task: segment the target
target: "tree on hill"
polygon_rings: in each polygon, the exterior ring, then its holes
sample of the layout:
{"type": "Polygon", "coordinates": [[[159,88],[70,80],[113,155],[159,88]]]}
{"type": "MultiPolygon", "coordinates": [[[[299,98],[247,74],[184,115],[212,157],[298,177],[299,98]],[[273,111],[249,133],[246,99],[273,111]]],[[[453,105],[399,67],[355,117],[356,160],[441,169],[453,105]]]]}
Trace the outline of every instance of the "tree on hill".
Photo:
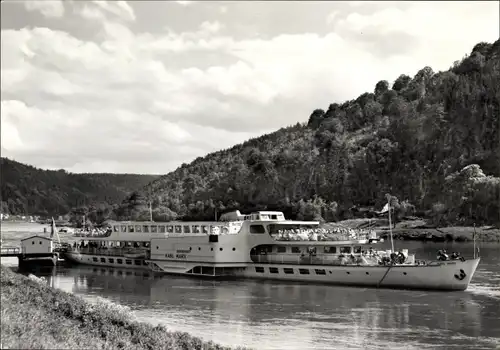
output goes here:
{"type": "MultiPolygon", "coordinates": [[[[367,92],[352,100],[341,103],[331,103],[327,110],[315,109],[306,124],[288,127],[198,159],[175,170],[141,189],[138,193],[154,193],[158,200],[158,211],[169,213],[165,217],[212,219],[216,204],[225,210],[238,209],[243,212],[259,209],[278,209],[284,211],[287,217],[332,220],[353,216],[349,209],[354,205],[382,208],[385,192],[403,200],[404,206],[420,212],[438,209],[443,220],[449,223],[464,223],[470,220],[487,223],[500,223],[499,212],[494,202],[498,203],[498,179],[500,175],[499,123],[500,107],[500,40],[492,44],[479,42],[470,54],[446,71],[436,73],[429,67],[425,67],[412,77],[402,74],[391,84],[383,79],[375,84],[373,92],[367,92]],[[471,178],[455,175],[475,163],[484,175],[471,178]],[[468,193],[460,192],[460,185],[468,185],[468,193]]],[[[143,210],[129,198],[119,206],[132,212],[143,210]]]]}
{"type": "Polygon", "coordinates": [[[72,216],[73,220],[77,220],[78,213],[85,213],[91,221],[99,223],[112,216],[115,205],[123,201],[127,195],[156,179],[159,176],[149,175],[117,174],[77,174],[69,173],[63,170],[43,170],[5,158],[1,158],[1,207],[2,213],[21,215],[57,216],[73,212],[72,216]]]}

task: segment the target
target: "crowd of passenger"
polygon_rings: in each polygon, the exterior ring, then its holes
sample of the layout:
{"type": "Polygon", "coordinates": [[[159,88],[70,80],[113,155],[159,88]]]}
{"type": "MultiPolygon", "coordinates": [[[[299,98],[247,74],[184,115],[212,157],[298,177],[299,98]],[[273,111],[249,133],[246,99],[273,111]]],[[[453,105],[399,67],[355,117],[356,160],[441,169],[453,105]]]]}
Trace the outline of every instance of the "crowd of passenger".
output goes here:
{"type": "Polygon", "coordinates": [[[439,250],[437,254],[437,260],[441,261],[454,260],[466,260],[457,252],[453,252],[450,256],[446,250],[439,250]]]}
{"type": "Polygon", "coordinates": [[[307,229],[303,228],[299,229],[285,229],[279,230],[272,235],[275,240],[284,241],[333,241],[351,239],[368,239],[376,237],[374,231],[356,230],[340,227],[336,227],[331,229],[321,228],[313,228],[307,229]]]}
{"type": "Polygon", "coordinates": [[[94,228],[90,228],[89,227],[81,229],[75,231],[75,236],[84,237],[105,237],[109,236],[112,232],[112,231],[111,227],[94,228]]]}
{"type": "Polygon", "coordinates": [[[371,247],[365,250],[361,250],[361,247],[353,249],[350,247],[340,247],[339,251],[331,255],[332,247],[302,247],[294,252],[298,254],[298,262],[296,255],[286,254],[282,255],[273,253],[269,255],[265,250],[260,251],[254,251],[252,255],[257,255],[259,261],[274,262],[284,262],[304,264],[339,265],[364,265],[366,266],[403,264],[409,261],[411,262],[414,260],[408,260],[409,256],[407,250],[397,251],[398,252],[380,251],[375,250],[371,247]]]}
{"type": "Polygon", "coordinates": [[[148,249],[151,243],[147,242],[112,242],[114,241],[107,242],[103,241],[99,242],[88,242],[82,241],[78,243],[76,242],[73,243],[72,248],[75,250],[86,250],[90,249],[99,250],[119,250],[123,249],[132,250],[141,250],[148,249]]]}
{"type": "MultiPolygon", "coordinates": [[[[353,264],[364,265],[378,265],[401,264],[405,263],[408,257],[403,251],[393,252],[389,254],[385,251],[376,251],[371,247],[367,250],[361,250],[357,252],[356,251],[348,253],[341,253],[338,257],[338,263],[341,265],[353,264]]],[[[309,248],[308,253],[314,255],[315,255],[315,248],[309,248]]]]}

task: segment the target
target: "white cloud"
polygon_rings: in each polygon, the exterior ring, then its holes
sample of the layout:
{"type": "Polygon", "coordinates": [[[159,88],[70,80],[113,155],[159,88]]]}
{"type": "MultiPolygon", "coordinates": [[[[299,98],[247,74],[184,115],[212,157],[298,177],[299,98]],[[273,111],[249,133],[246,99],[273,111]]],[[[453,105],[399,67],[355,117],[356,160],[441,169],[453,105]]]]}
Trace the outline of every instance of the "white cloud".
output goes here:
{"type": "Polygon", "coordinates": [[[26,10],[31,11],[38,11],[46,17],[62,17],[64,14],[64,6],[61,0],[27,0],[23,2],[26,10]]]}
{"type": "Polygon", "coordinates": [[[200,25],[200,29],[203,33],[214,34],[218,32],[219,32],[222,27],[222,25],[218,22],[217,21],[213,22],[205,21],[200,25]]]}
{"type": "Polygon", "coordinates": [[[96,20],[103,21],[107,18],[106,17],[102,11],[99,8],[90,6],[86,4],[84,4],[82,8],[76,12],[80,14],[83,18],[90,20],[96,20]]]}
{"type": "MultiPolygon", "coordinates": [[[[23,143],[16,128],[17,120],[7,113],[2,111],[1,122],[1,137],[2,147],[8,151],[18,151],[23,148],[23,143]]],[[[4,103],[2,100],[2,109],[4,103]]]]}
{"type": "Polygon", "coordinates": [[[331,12],[327,17],[326,20],[327,24],[329,24],[334,23],[336,18],[339,14],[339,11],[335,11],[331,12]]]}
{"type": "MultiPolygon", "coordinates": [[[[448,68],[454,60],[461,58],[470,49],[465,45],[472,45],[480,41],[493,41],[498,39],[498,5],[490,2],[459,2],[454,6],[444,2],[413,2],[407,8],[390,7],[375,3],[369,4],[379,6],[377,10],[367,14],[363,14],[358,11],[350,13],[342,18],[337,11],[329,15],[330,23],[334,17],[333,26],[336,33],[367,49],[377,45],[380,50],[385,50],[382,54],[391,52],[408,46],[417,55],[419,60],[424,60],[436,68],[441,69],[448,68]]],[[[356,8],[364,5],[360,4],[350,4],[356,8]]],[[[403,52],[407,56],[410,52],[403,52]]]]}
{"type": "Polygon", "coordinates": [[[86,19],[100,20],[101,21],[106,19],[110,15],[122,20],[131,22],[136,20],[136,16],[134,11],[126,1],[108,1],[95,0],[85,3],[83,6],[75,8],[75,12],[79,14],[86,19]]]}
{"type": "Polygon", "coordinates": [[[93,2],[104,10],[115,15],[124,20],[131,21],[135,21],[136,17],[134,12],[132,8],[128,5],[127,1],[98,1],[94,0],[93,2]]]}
{"type": "Polygon", "coordinates": [[[373,90],[376,82],[382,79],[393,80],[401,73],[412,75],[427,64],[436,70],[447,68],[480,41],[492,41],[498,38],[493,4],[477,8],[471,5],[412,3],[406,8],[384,5],[371,12],[363,11],[363,4],[329,17],[332,31],[325,35],[314,33],[282,34],[265,38],[249,38],[237,40],[225,33],[231,33],[231,24],[211,19],[198,20],[191,30],[179,33],[171,31],[159,34],[132,31],[129,22],[142,20],[127,3],[87,3],[78,10],[83,19],[98,19],[100,32],[92,41],[50,28],[30,28],[2,30],[1,70],[2,106],[2,155],[37,165],[79,171],[166,172],[197,157],[296,122],[304,122],[315,108],[327,108],[327,104],[357,97],[360,93],[373,90]],[[197,65],[192,57],[203,63],[206,58],[214,58],[211,65],[197,65]],[[390,46],[399,39],[406,42],[390,46]],[[230,57],[226,64],[221,59],[230,57]]]}

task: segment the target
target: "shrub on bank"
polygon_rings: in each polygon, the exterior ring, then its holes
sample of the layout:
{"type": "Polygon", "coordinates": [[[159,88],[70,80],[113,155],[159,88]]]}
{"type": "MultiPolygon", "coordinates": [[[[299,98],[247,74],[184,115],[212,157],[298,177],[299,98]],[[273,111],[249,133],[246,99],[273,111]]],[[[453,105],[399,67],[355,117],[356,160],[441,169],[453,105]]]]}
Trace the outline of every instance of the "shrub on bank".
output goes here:
{"type": "Polygon", "coordinates": [[[163,326],[137,322],[128,308],[113,303],[99,297],[94,305],[75,295],[56,289],[51,288],[41,279],[28,277],[15,273],[7,267],[1,266],[1,348],[34,349],[76,348],[81,349],[214,349],[231,349],[211,342],[206,342],[201,339],[182,332],[170,332],[163,326]]]}

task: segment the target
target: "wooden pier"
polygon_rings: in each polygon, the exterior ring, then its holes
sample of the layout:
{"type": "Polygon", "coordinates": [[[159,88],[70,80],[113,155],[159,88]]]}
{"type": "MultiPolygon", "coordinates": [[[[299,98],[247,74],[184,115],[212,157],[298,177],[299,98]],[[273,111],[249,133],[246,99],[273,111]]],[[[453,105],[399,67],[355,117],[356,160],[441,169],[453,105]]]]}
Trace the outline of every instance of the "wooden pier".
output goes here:
{"type": "Polygon", "coordinates": [[[0,257],[18,257],[18,267],[33,266],[56,266],[61,260],[59,257],[59,252],[33,253],[24,253],[21,247],[2,247],[0,253],[0,257]]]}
{"type": "Polygon", "coordinates": [[[37,266],[56,266],[61,259],[60,258],[61,249],[59,247],[55,246],[51,238],[36,235],[21,240],[21,247],[5,246],[1,247],[0,253],[0,257],[18,257],[18,262],[20,268],[28,265],[37,266]]]}
{"type": "Polygon", "coordinates": [[[17,257],[22,254],[21,248],[19,247],[1,247],[0,256],[1,257],[17,257]]]}

